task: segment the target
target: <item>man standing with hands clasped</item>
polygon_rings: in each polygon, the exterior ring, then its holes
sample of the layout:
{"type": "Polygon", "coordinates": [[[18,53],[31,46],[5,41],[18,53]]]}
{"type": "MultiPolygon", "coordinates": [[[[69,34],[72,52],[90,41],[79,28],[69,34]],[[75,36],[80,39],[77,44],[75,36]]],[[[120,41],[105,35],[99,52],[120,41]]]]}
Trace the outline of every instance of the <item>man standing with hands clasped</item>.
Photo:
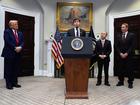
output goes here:
{"type": "Polygon", "coordinates": [[[20,69],[20,67],[21,53],[23,48],[24,42],[23,34],[22,33],[18,31],[18,21],[16,20],[10,20],[9,23],[9,28],[4,31],[4,46],[2,54],[2,57],[4,57],[4,77],[6,81],[6,88],[9,89],[13,89],[13,87],[21,88],[20,87],[22,86],[18,84],[18,73],[20,69]]]}
{"type": "Polygon", "coordinates": [[[127,23],[123,23],[121,26],[121,31],[122,31],[121,33],[117,35],[116,43],[115,44],[115,48],[117,52],[118,56],[117,57],[119,62],[117,63],[119,64],[118,71],[119,75],[118,73],[118,78],[119,80],[116,86],[123,86],[124,84],[124,78],[127,74],[128,78],[128,88],[131,88],[129,89],[133,88],[134,74],[132,68],[132,57],[134,53],[135,41],[135,37],[134,33],[128,32],[128,25],[127,23]]]}
{"type": "Polygon", "coordinates": [[[98,73],[97,82],[96,86],[97,86],[101,85],[102,81],[102,70],[104,65],[105,80],[104,83],[106,86],[110,86],[108,79],[109,78],[108,71],[110,59],[110,57],[109,57],[112,50],[111,46],[111,42],[110,41],[106,39],[107,35],[107,32],[102,32],[101,35],[101,37],[96,43],[95,51],[98,58],[97,57],[98,69],[98,73]]]}

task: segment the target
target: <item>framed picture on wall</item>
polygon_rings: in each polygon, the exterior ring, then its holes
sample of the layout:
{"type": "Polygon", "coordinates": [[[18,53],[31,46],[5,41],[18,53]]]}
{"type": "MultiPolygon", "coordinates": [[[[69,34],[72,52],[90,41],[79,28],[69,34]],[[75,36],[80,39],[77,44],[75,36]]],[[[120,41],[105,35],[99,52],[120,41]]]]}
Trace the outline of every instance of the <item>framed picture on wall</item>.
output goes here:
{"type": "Polygon", "coordinates": [[[72,22],[74,18],[80,18],[81,22],[81,28],[85,30],[86,31],[90,31],[90,26],[92,25],[93,15],[93,4],[91,3],[86,3],[74,2],[70,3],[66,2],[58,2],[57,4],[56,19],[56,23],[58,27],[61,32],[65,32],[71,28],[73,27],[72,22]]]}

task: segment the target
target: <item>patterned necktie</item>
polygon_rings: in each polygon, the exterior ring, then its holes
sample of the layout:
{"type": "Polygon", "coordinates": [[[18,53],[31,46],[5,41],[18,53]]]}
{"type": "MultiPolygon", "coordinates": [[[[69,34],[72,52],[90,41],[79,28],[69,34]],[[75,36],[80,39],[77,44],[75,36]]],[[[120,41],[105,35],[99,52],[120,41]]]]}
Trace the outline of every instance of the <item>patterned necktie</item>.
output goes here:
{"type": "Polygon", "coordinates": [[[122,39],[124,42],[125,38],[125,33],[123,33],[122,35],[122,39]]]}
{"type": "Polygon", "coordinates": [[[20,44],[19,43],[18,35],[17,30],[14,30],[14,36],[16,40],[16,45],[20,44]]]}

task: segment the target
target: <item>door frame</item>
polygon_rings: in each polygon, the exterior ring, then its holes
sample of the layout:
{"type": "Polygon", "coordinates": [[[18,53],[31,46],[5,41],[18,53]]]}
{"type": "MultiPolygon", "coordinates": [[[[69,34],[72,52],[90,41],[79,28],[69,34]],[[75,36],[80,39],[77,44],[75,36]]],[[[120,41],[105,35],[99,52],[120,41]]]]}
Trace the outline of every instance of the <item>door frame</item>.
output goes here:
{"type": "Polygon", "coordinates": [[[117,18],[129,17],[130,16],[140,15],[140,10],[135,10],[137,11],[122,12],[121,13],[109,14],[109,28],[108,32],[109,34],[109,38],[111,41],[113,47],[112,50],[111,56],[111,60],[109,68],[110,72],[109,74],[112,76],[114,76],[114,20],[117,18]]]}
{"type": "MultiPolygon", "coordinates": [[[[0,50],[0,54],[4,45],[3,36],[3,32],[5,28],[5,11],[6,11],[18,14],[29,16],[31,16],[35,18],[35,23],[34,27],[35,25],[34,32],[34,45],[35,43],[34,50],[34,76],[42,75],[42,70],[39,69],[39,65],[40,57],[39,59],[40,51],[39,53],[40,49],[39,51],[40,45],[40,33],[41,33],[40,29],[41,31],[40,27],[41,19],[40,21],[41,17],[40,19],[40,13],[37,13],[33,12],[20,9],[8,7],[9,6],[2,6],[4,5],[0,6],[0,14],[1,12],[0,17],[1,17],[0,22],[1,23],[0,30],[0,44],[1,42],[0,50]]],[[[4,60],[1,56],[0,59],[0,66],[1,64],[0,71],[0,79],[3,79],[4,77],[4,60]]]]}

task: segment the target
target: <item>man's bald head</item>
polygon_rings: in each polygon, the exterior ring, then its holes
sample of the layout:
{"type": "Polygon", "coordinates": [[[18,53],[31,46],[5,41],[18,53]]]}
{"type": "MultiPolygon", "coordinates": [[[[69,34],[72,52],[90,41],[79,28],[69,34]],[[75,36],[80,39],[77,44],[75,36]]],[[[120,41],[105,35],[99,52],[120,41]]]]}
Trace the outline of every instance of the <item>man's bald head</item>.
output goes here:
{"type": "Polygon", "coordinates": [[[107,32],[101,32],[101,39],[105,39],[107,36],[107,32]]]}
{"type": "Polygon", "coordinates": [[[18,30],[18,21],[16,20],[10,20],[9,23],[9,27],[12,29],[18,30]]]}

